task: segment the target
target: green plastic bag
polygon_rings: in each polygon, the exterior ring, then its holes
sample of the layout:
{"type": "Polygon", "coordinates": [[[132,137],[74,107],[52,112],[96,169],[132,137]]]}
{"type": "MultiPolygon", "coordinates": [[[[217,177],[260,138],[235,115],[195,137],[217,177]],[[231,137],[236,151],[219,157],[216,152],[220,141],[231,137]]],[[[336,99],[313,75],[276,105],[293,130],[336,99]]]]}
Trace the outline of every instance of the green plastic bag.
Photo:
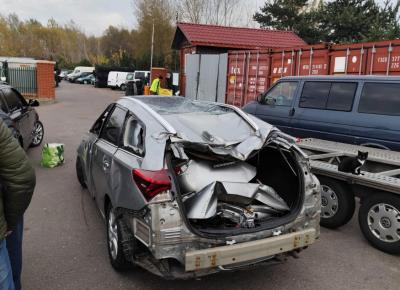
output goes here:
{"type": "Polygon", "coordinates": [[[60,165],[64,163],[64,144],[56,143],[49,143],[44,145],[42,149],[42,153],[41,166],[49,168],[53,168],[60,165]]]}

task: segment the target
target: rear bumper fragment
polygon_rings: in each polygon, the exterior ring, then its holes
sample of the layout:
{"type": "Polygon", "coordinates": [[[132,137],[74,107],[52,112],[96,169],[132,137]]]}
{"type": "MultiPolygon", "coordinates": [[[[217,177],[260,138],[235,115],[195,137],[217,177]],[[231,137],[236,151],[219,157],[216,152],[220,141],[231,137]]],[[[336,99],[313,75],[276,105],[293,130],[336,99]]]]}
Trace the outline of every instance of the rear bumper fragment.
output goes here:
{"type": "Polygon", "coordinates": [[[258,259],[264,257],[272,256],[278,254],[283,253],[307,246],[315,242],[316,236],[316,229],[308,229],[301,231],[282,235],[274,237],[237,244],[212,248],[208,249],[187,252],[185,256],[185,271],[192,271],[239,263],[258,259]]]}

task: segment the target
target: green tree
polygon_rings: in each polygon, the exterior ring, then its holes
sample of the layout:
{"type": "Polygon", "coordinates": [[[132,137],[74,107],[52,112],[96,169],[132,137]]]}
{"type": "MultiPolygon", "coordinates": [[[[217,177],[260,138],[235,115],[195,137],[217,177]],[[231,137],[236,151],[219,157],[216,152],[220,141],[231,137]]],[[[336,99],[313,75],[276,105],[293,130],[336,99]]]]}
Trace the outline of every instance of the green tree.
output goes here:
{"type": "Polygon", "coordinates": [[[154,51],[153,66],[159,66],[172,65],[171,58],[166,56],[171,55],[171,44],[175,29],[174,23],[175,15],[172,3],[170,0],[134,0],[136,7],[135,15],[136,14],[138,25],[137,32],[135,36],[135,41],[136,57],[138,61],[138,66],[147,70],[150,66],[151,44],[152,28],[154,23],[154,51]]]}
{"type": "Polygon", "coordinates": [[[378,5],[372,0],[336,0],[325,4],[322,8],[321,15],[321,22],[327,33],[326,37],[326,41],[330,41],[335,43],[342,42],[358,42],[368,37],[371,28],[371,24],[379,18],[380,10],[378,5]]]}
{"type": "Polygon", "coordinates": [[[315,43],[324,39],[324,30],[320,28],[320,14],[319,9],[309,9],[308,5],[308,0],[272,0],[265,3],[264,7],[260,8],[260,12],[255,13],[254,20],[258,22],[262,28],[266,28],[284,30],[290,30],[295,32],[308,43],[315,43]]]}

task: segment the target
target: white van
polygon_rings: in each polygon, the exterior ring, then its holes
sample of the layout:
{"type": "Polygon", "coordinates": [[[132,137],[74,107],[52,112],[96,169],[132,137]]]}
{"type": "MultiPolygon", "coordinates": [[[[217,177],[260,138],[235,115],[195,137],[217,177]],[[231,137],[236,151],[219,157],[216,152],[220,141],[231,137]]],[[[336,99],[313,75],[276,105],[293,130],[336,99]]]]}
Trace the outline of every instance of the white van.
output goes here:
{"type": "Polygon", "coordinates": [[[78,66],[77,68],[76,66],[72,73],[68,74],[67,76],[67,80],[74,78],[84,72],[88,72],[92,73],[95,69],[94,67],[78,66]]]}
{"type": "Polygon", "coordinates": [[[108,75],[108,77],[107,86],[113,89],[117,88],[123,90],[127,89],[126,88],[126,83],[128,74],[132,74],[130,72],[110,71],[108,75]]]}
{"type": "Polygon", "coordinates": [[[128,74],[126,80],[129,81],[133,81],[144,80],[148,74],[150,77],[150,71],[136,71],[132,73],[130,73],[128,74]]]}

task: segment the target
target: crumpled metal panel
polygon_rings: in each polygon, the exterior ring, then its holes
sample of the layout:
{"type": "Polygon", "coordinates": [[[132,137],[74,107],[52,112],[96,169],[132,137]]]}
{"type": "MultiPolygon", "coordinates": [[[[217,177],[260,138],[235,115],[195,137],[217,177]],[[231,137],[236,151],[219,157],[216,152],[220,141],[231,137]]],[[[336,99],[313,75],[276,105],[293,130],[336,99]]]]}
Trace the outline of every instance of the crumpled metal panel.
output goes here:
{"type": "Polygon", "coordinates": [[[210,162],[190,160],[187,165],[182,166],[181,168],[184,172],[178,176],[180,186],[182,193],[198,192],[211,183],[215,181],[227,181],[248,182],[256,176],[256,168],[248,163],[238,161],[238,162],[221,167],[214,168],[210,162]]]}
{"type": "Polygon", "coordinates": [[[231,182],[213,182],[205,187],[201,190],[184,201],[187,213],[187,217],[190,219],[207,219],[216,216],[218,200],[226,202],[243,204],[244,206],[249,205],[255,200],[256,200],[262,203],[266,206],[270,207],[280,212],[284,212],[290,209],[283,199],[279,197],[275,190],[268,186],[263,184],[231,182]]]}

